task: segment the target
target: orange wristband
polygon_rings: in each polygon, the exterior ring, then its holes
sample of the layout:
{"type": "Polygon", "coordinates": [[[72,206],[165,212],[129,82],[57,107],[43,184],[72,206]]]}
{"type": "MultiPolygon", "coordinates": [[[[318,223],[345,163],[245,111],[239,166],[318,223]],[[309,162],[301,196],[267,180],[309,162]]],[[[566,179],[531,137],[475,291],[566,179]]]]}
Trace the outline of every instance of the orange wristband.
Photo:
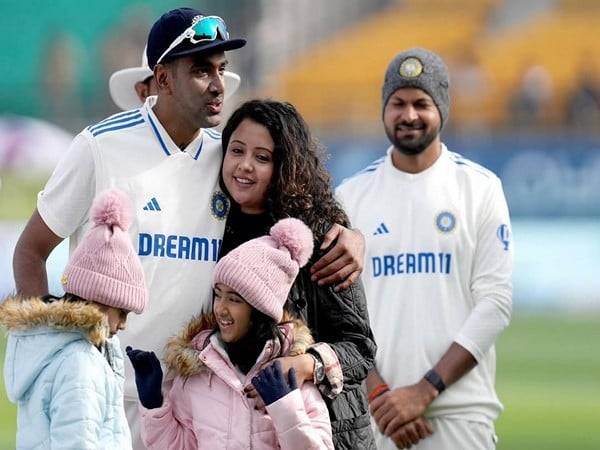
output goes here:
{"type": "Polygon", "coordinates": [[[389,387],[387,384],[383,383],[378,385],[368,394],[368,402],[370,403],[376,398],[386,392],[389,391],[389,387]]]}

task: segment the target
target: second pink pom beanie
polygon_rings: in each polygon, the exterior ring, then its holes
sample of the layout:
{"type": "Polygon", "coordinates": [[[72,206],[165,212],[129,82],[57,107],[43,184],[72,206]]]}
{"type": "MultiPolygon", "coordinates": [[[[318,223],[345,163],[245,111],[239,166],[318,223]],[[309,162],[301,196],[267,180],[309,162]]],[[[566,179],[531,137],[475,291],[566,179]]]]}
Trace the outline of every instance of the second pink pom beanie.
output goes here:
{"type": "Polygon", "coordinates": [[[313,236],[311,231],[301,220],[290,218],[280,220],[271,229],[269,235],[250,240],[231,251],[217,263],[213,277],[213,284],[221,283],[228,286],[234,290],[256,309],[280,322],[283,315],[283,308],[292,285],[299,271],[308,261],[312,254],[313,248],[313,236]]]}
{"type": "Polygon", "coordinates": [[[132,244],[127,231],[131,221],[131,210],[127,196],[121,191],[114,189],[100,193],[94,201],[91,211],[92,226],[72,255],[65,270],[62,281],[65,291],[87,300],[140,314],[148,303],[148,293],[141,263],[132,244]]]}

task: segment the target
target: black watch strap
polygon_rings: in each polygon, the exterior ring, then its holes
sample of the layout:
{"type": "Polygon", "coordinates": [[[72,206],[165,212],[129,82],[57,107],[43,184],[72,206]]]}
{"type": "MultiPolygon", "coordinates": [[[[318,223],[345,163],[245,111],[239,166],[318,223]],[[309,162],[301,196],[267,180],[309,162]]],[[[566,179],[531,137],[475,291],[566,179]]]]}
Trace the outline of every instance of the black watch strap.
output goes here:
{"type": "Polygon", "coordinates": [[[438,395],[442,393],[446,388],[445,384],[439,375],[435,370],[431,369],[425,374],[424,379],[428,381],[438,392],[438,395]]]}

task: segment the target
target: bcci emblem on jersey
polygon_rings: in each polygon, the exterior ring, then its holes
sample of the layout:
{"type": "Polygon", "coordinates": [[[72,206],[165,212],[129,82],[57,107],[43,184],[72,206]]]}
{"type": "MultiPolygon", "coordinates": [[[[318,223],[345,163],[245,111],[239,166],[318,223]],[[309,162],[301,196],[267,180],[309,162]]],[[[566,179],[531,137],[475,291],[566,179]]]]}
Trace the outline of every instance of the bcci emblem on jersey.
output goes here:
{"type": "Polygon", "coordinates": [[[229,211],[229,200],[226,195],[219,191],[215,191],[212,196],[211,201],[211,210],[212,214],[215,218],[219,220],[223,220],[226,218],[229,211]]]}
{"type": "Polygon", "coordinates": [[[456,223],[456,218],[452,213],[447,211],[443,211],[436,216],[435,222],[438,230],[444,233],[448,233],[455,229],[456,223]]]}

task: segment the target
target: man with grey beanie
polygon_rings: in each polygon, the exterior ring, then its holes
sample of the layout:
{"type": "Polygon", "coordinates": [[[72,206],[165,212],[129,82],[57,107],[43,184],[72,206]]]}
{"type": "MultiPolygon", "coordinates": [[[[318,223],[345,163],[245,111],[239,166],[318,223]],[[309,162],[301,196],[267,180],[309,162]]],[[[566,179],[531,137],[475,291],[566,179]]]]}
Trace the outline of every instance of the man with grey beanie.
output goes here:
{"type": "Polygon", "coordinates": [[[382,117],[385,132],[391,143],[386,155],[343,183],[337,190],[337,194],[354,226],[362,231],[368,241],[364,276],[371,326],[378,341],[376,366],[367,379],[370,408],[377,433],[378,449],[415,447],[419,450],[470,450],[495,448],[494,422],[503,408],[495,392],[495,340],[510,322],[512,307],[512,245],[509,213],[499,178],[490,171],[450,150],[442,143],[440,133],[449,117],[449,78],[447,66],[438,55],[425,49],[415,48],[399,53],[388,65],[382,88],[382,117]]]}

